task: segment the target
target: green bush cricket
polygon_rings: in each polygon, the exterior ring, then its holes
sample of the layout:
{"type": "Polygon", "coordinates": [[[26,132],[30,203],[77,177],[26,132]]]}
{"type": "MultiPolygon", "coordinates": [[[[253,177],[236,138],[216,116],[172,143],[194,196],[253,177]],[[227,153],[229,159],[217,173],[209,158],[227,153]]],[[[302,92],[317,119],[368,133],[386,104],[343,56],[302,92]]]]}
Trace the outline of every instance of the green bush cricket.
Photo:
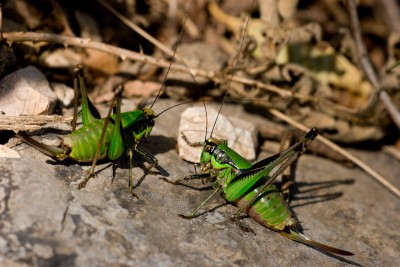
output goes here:
{"type": "MultiPolygon", "coordinates": [[[[72,128],[73,132],[68,135],[63,137],[60,147],[45,145],[35,140],[23,133],[19,133],[18,137],[28,144],[57,160],[62,160],[69,158],[78,162],[92,162],[91,168],[85,177],[83,181],[79,183],[78,188],[82,189],[93,175],[97,160],[107,158],[113,161],[119,159],[126,151],[129,156],[130,165],[129,172],[129,190],[133,195],[132,166],[133,152],[139,155],[150,164],[147,171],[158,165],[158,160],[140,144],[145,139],[149,136],[155,124],[155,119],[167,110],[180,105],[193,102],[193,101],[181,103],[168,108],[156,115],[152,108],[160,95],[164,87],[173,61],[176,55],[177,45],[173,51],[171,60],[162,84],[152,104],[149,108],[145,108],[121,113],[121,102],[123,89],[123,85],[118,86],[112,100],[108,114],[106,118],[101,118],[98,111],[87,96],[86,88],[83,76],[83,66],[78,66],[74,71],[74,88],[75,92],[74,111],[74,117],[72,123],[72,128]],[[76,131],[77,111],[78,102],[77,104],[78,87],[80,88],[82,103],[82,127],[76,131]],[[115,114],[111,115],[114,104],[115,101],[115,114]]],[[[192,2],[191,1],[186,13],[184,24],[185,25],[192,2]]],[[[179,36],[178,43],[182,40],[183,26],[179,36]]],[[[188,68],[185,62],[180,59],[184,66],[188,68]]]]}
{"type": "Polygon", "coordinates": [[[62,160],[69,158],[78,162],[93,162],[92,167],[84,179],[77,187],[82,189],[93,175],[97,160],[107,158],[111,160],[116,160],[122,156],[124,152],[128,153],[130,160],[129,185],[129,190],[132,191],[132,161],[133,153],[137,153],[142,156],[144,160],[150,163],[148,170],[158,164],[157,159],[148,151],[140,145],[141,141],[148,137],[151,132],[154,125],[156,116],[153,110],[150,108],[139,109],[121,113],[121,101],[123,89],[122,85],[118,86],[111,104],[108,116],[101,119],[99,113],[87,96],[86,88],[83,76],[83,68],[79,65],[74,71],[74,82],[75,92],[80,88],[82,100],[82,127],[76,130],[77,106],[75,104],[74,113],[74,118],[72,124],[73,132],[66,136],[62,137],[62,141],[60,147],[46,145],[36,141],[24,133],[17,134],[22,140],[46,154],[58,160],[62,160]],[[110,115],[115,102],[116,113],[110,115]]]}
{"type": "MultiPolygon", "coordinates": [[[[260,224],[290,239],[326,252],[346,256],[354,255],[352,252],[329,246],[310,239],[298,231],[299,223],[293,214],[287,202],[274,184],[271,184],[279,174],[298,159],[306,150],[308,144],[316,138],[318,134],[318,130],[314,128],[307,133],[296,143],[282,152],[268,158],[252,163],[249,162],[228,146],[227,141],[211,137],[218,118],[217,116],[209,138],[203,143],[190,144],[193,145],[202,145],[203,147],[200,158],[200,174],[190,175],[173,182],[164,179],[165,181],[175,184],[187,180],[208,178],[212,180],[214,189],[213,193],[202,202],[189,216],[181,215],[181,217],[189,219],[195,217],[200,208],[206,204],[216,193],[222,190],[222,196],[226,201],[235,203],[239,208],[237,212],[233,215],[233,219],[238,221],[240,213],[243,211],[260,224]]],[[[226,97],[232,79],[229,82],[225,96],[226,97]]],[[[220,106],[221,111],[225,98],[220,106]]]]}

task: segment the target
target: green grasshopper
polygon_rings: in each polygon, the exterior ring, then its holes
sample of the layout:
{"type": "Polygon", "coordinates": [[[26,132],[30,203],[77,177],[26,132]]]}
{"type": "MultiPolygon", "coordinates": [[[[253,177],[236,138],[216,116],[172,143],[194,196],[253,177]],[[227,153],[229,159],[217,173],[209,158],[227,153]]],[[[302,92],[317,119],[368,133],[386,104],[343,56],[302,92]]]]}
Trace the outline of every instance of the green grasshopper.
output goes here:
{"type": "Polygon", "coordinates": [[[252,218],[267,228],[277,232],[290,239],[313,247],[322,250],[340,255],[349,256],[354,255],[353,253],[326,245],[310,239],[302,234],[297,230],[299,225],[283,196],[272,182],[285,168],[289,166],[302,154],[306,151],[307,145],[317,137],[318,133],[317,129],[311,129],[308,133],[292,146],[285,150],[275,155],[259,161],[252,164],[245,159],[233,150],[229,148],[226,141],[211,137],[207,139],[203,147],[200,159],[200,174],[191,175],[170,183],[176,184],[185,180],[202,179],[213,179],[213,185],[214,189],[213,193],[202,202],[189,216],[181,215],[181,217],[189,219],[195,217],[200,208],[206,204],[221,188],[222,190],[222,196],[226,201],[235,203],[240,209],[232,216],[236,221],[243,210],[252,218]],[[272,171],[279,166],[278,170],[272,171]]]}
{"type": "MultiPolygon", "coordinates": [[[[350,256],[355,254],[347,251],[326,245],[310,239],[298,231],[299,223],[293,214],[284,198],[273,182],[277,176],[301,156],[305,152],[308,145],[311,142],[317,137],[318,133],[317,129],[312,129],[295,144],[282,152],[268,158],[252,163],[249,162],[229,147],[226,140],[222,140],[212,137],[212,133],[218,118],[217,115],[210,137],[204,143],[200,143],[203,147],[200,158],[200,174],[190,175],[172,182],[166,179],[162,179],[170,183],[177,184],[184,180],[201,179],[212,179],[214,189],[213,193],[202,202],[189,216],[181,215],[181,217],[189,219],[195,217],[200,208],[206,204],[218,191],[222,190],[222,196],[226,201],[235,203],[239,208],[237,212],[233,215],[233,219],[240,225],[238,220],[241,212],[244,211],[252,218],[264,226],[290,239],[321,250],[339,255],[350,256]],[[274,171],[276,167],[278,170],[274,171]]],[[[232,79],[231,78],[224,99],[225,100],[232,79]]],[[[223,100],[220,111],[224,102],[223,100]]],[[[241,47],[243,43],[243,37],[241,47]]]]}
{"type": "MultiPolygon", "coordinates": [[[[146,172],[158,165],[158,160],[140,144],[145,139],[149,136],[155,124],[155,119],[166,111],[174,107],[197,101],[191,101],[178,104],[168,108],[156,115],[152,109],[165,85],[166,80],[173,61],[176,55],[177,45],[173,52],[173,54],[163,82],[154,101],[150,107],[122,113],[120,111],[123,88],[122,84],[117,88],[113,98],[108,114],[106,118],[101,118],[98,111],[87,96],[86,88],[83,76],[83,68],[79,65],[74,71],[74,88],[75,92],[74,111],[74,117],[72,123],[73,132],[66,136],[62,137],[62,141],[59,147],[46,145],[35,140],[23,133],[16,135],[25,142],[49,156],[61,161],[68,158],[78,162],[92,162],[91,168],[85,177],[83,181],[79,183],[78,188],[80,189],[84,187],[93,175],[97,160],[107,158],[113,161],[119,159],[126,151],[129,156],[130,163],[129,174],[129,191],[134,195],[132,191],[133,187],[132,176],[132,160],[134,152],[139,155],[150,164],[146,172]],[[77,104],[78,87],[80,88],[82,103],[82,127],[76,131],[77,110],[78,102],[77,104]],[[114,104],[115,101],[115,114],[111,115],[114,104]]],[[[184,25],[188,16],[192,1],[191,1],[187,10],[184,25]]],[[[182,41],[183,25],[182,27],[178,42],[182,41]]],[[[187,69],[188,67],[184,61],[180,60],[187,69]]]]}
{"type": "MultiPolygon", "coordinates": [[[[133,185],[132,178],[132,161],[133,153],[137,153],[146,161],[150,164],[147,170],[157,166],[158,162],[156,158],[148,151],[140,145],[141,141],[149,136],[155,123],[155,118],[157,117],[151,108],[147,108],[121,113],[121,101],[123,89],[122,85],[118,86],[111,103],[109,113],[106,118],[101,118],[98,111],[87,96],[86,88],[83,76],[83,68],[79,65],[74,71],[74,88],[76,93],[80,87],[82,102],[82,127],[76,130],[77,108],[77,101],[75,101],[74,116],[72,123],[73,132],[66,136],[62,137],[62,141],[60,147],[46,145],[36,141],[23,133],[17,134],[23,141],[44,153],[60,161],[69,158],[78,162],[93,162],[92,167],[87,174],[85,178],[78,186],[79,189],[83,188],[93,175],[97,160],[107,158],[111,160],[118,160],[126,151],[129,156],[130,161],[129,182],[129,191],[132,192],[133,185]],[[115,107],[116,113],[111,115],[111,111],[115,103],[115,107]]],[[[75,100],[77,95],[75,92],[75,100]]]]}

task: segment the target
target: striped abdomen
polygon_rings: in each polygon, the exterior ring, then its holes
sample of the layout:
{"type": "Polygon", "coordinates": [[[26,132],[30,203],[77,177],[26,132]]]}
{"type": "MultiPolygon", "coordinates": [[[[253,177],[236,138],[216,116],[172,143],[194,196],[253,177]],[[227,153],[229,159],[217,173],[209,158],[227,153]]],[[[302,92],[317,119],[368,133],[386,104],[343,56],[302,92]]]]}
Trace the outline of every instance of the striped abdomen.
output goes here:
{"type": "MultiPolygon", "coordinates": [[[[278,190],[275,185],[269,185],[263,192],[255,201],[254,204],[247,208],[246,211],[249,216],[264,226],[272,230],[277,231],[281,231],[288,228],[294,229],[298,222],[294,217],[288,205],[281,194],[278,190]]],[[[235,201],[235,202],[239,208],[245,204],[254,194],[258,193],[262,185],[262,184],[248,191],[248,193],[244,196],[235,201]]]]}
{"type": "MultiPolygon", "coordinates": [[[[100,119],[86,125],[79,129],[71,133],[63,138],[63,145],[70,148],[69,157],[74,160],[80,162],[92,162],[95,156],[96,151],[99,138],[100,138],[105,120],[106,119],[100,119]]],[[[107,157],[107,152],[113,128],[112,122],[108,123],[106,132],[100,150],[99,159],[103,159],[107,157]]]]}

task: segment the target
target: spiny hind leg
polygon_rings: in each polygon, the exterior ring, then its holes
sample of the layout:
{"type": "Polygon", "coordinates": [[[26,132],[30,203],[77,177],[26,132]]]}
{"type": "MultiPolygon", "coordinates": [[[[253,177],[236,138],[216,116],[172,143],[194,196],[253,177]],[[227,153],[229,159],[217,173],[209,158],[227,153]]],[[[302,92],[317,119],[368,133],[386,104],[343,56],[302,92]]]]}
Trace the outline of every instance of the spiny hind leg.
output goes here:
{"type": "MultiPolygon", "coordinates": [[[[277,180],[278,180],[277,185],[282,195],[288,204],[290,202],[293,197],[295,182],[295,177],[294,175],[295,163],[284,170],[282,172],[278,177],[277,180]]],[[[288,148],[295,143],[295,136],[296,136],[294,131],[286,131],[281,139],[280,146],[280,151],[282,151],[288,148]]]]}
{"type": "Polygon", "coordinates": [[[247,200],[245,204],[241,206],[233,217],[238,217],[239,214],[252,204],[269,185],[275,180],[278,175],[284,171],[287,167],[291,165],[305,152],[308,145],[311,142],[316,138],[318,134],[318,130],[315,128],[313,128],[305,134],[301,139],[292,146],[278,154],[280,156],[275,161],[279,167],[278,170],[273,173],[269,178],[261,187],[258,191],[259,192],[255,194],[248,200],[247,200]]]}
{"type": "MultiPolygon", "coordinates": [[[[292,200],[294,195],[296,192],[295,172],[297,161],[296,161],[291,165],[287,167],[289,168],[284,169],[278,177],[276,185],[279,190],[288,204],[292,200]]],[[[285,132],[281,140],[281,144],[280,149],[281,151],[285,150],[296,143],[296,140],[301,138],[301,132],[296,130],[290,130],[285,132]]],[[[316,129],[312,129],[307,133],[305,137],[309,134],[308,138],[314,139],[318,133],[316,129]]]]}
{"type": "Polygon", "coordinates": [[[149,165],[146,169],[146,174],[156,174],[156,172],[152,172],[151,169],[156,167],[157,165],[158,167],[158,161],[155,157],[154,155],[153,155],[146,149],[139,144],[135,147],[134,151],[144,160],[148,163],[149,163],[149,165]]]}
{"type": "Polygon", "coordinates": [[[78,114],[78,99],[79,93],[78,89],[79,85],[79,79],[78,77],[82,71],[81,65],[78,65],[74,70],[73,78],[74,96],[74,102],[73,119],[71,123],[72,125],[72,131],[75,131],[76,129],[77,120],[78,114]]]}
{"type": "Polygon", "coordinates": [[[133,180],[132,176],[133,176],[132,170],[133,166],[132,162],[133,160],[133,151],[132,149],[128,149],[129,161],[129,183],[128,188],[129,186],[129,191],[133,197],[134,197],[138,198],[137,193],[136,195],[133,191],[133,180]]]}
{"type": "Polygon", "coordinates": [[[89,124],[89,123],[101,118],[100,114],[96,108],[87,96],[87,92],[84,78],[83,69],[83,65],[78,65],[74,70],[74,118],[72,123],[74,131],[76,127],[77,114],[78,104],[78,87],[81,95],[82,107],[81,113],[82,115],[82,121],[83,125],[89,124]]]}
{"type": "Polygon", "coordinates": [[[175,185],[181,183],[183,181],[187,181],[197,179],[202,179],[202,180],[206,179],[210,179],[212,177],[210,173],[204,173],[202,174],[195,174],[186,176],[182,178],[178,179],[174,181],[171,181],[167,179],[164,177],[160,177],[160,179],[164,181],[175,185]]]}
{"type": "Polygon", "coordinates": [[[134,197],[138,197],[137,196],[133,191],[133,175],[132,171],[133,167],[133,152],[137,153],[140,157],[150,164],[149,167],[146,168],[145,173],[148,174],[152,174],[154,173],[150,170],[153,168],[157,166],[158,164],[158,160],[146,149],[138,144],[133,148],[129,148],[128,151],[130,168],[129,166],[129,191],[134,197]]]}
{"type": "Polygon", "coordinates": [[[219,185],[213,192],[213,193],[208,196],[203,202],[188,215],[179,214],[178,216],[185,219],[191,219],[195,217],[196,217],[197,213],[200,209],[202,207],[219,191],[220,187],[219,185]]]}

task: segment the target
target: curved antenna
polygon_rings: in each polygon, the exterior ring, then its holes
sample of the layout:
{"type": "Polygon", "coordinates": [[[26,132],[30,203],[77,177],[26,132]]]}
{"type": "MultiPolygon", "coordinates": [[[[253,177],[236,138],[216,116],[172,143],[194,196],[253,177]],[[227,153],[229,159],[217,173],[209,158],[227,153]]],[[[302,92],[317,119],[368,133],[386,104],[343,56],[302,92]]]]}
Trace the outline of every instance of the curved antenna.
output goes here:
{"type": "MultiPolygon", "coordinates": [[[[152,108],[158,99],[161,93],[165,86],[165,84],[167,80],[169,72],[176,55],[177,49],[179,46],[181,42],[184,30],[184,26],[186,23],[193,0],[189,3],[189,7],[186,10],[185,17],[185,21],[184,19],[183,25],[180,32],[177,44],[175,46],[171,60],[167,69],[166,74],[162,83],[161,87],[152,104],[150,107],[151,108],[152,108]]],[[[183,59],[180,59],[181,63],[185,66],[185,68],[189,69],[187,65],[183,59]]],[[[193,74],[189,71],[190,74],[192,75],[193,74]]]]}
{"type": "Polygon", "coordinates": [[[159,114],[154,117],[156,118],[160,116],[160,115],[173,108],[183,105],[193,103],[199,102],[201,101],[205,106],[205,102],[208,101],[213,101],[211,100],[204,100],[203,98],[200,100],[193,100],[180,103],[173,105],[160,112],[159,114]]]}
{"type": "MultiPolygon", "coordinates": [[[[165,109],[158,114],[159,115],[153,116],[156,118],[160,116],[160,115],[173,108],[183,105],[188,104],[202,102],[205,106],[205,102],[211,102],[215,101],[210,99],[208,100],[206,100],[202,98],[201,100],[192,100],[184,102],[179,103],[171,106],[165,109]]],[[[247,102],[258,102],[267,101],[267,100],[256,98],[251,98],[239,99],[225,97],[225,103],[241,103],[243,104],[247,102]]]]}
{"type": "MultiPolygon", "coordinates": [[[[171,109],[182,105],[194,103],[201,102],[205,105],[205,102],[212,102],[215,100],[206,100],[202,98],[201,100],[192,100],[184,102],[179,103],[171,106],[165,109],[158,114],[159,115],[153,116],[156,118],[160,116],[162,114],[171,109]]],[[[256,98],[241,99],[227,98],[227,96],[224,100],[226,101],[224,102],[231,102],[242,103],[246,103],[246,101],[250,101],[254,102],[261,101],[267,101],[262,99],[256,98]]]]}
{"type": "MultiPolygon", "coordinates": [[[[222,109],[223,105],[224,104],[229,90],[234,76],[234,75],[233,71],[232,74],[229,80],[227,88],[225,91],[222,103],[221,104],[219,109],[215,120],[210,134],[210,137],[212,137],[212,134],[214,130],[219,116],[222,109]]],[[[248,26],[250,19],[251,15],[250,13],[247,17],[246,24],[244,30],[244,34],[240,44],[239,49],[235,63],[233,70],[235,70],[238,64],[240,54],[242,50],[244,41],[248,26]]],[[[250,10],[252,10],[254,5],[254,2],[256,1],[253,0],[252,3],[250,10]]],[[[207,130],[206,133],[207,135],[207,130]]]]}
{"type": "MultiPolygon", "coordinates": [[[[188,8],[186,10],[185,15],[185,19],[179,35],[178,42],[175,47],[173,53],[172,58],[171,60],[162,84],[160,89],[157,94],[153,102],[150,107],[150,109],[152,108],[158,99],[161,93],[165,86],[165,84],[167,80],[169,72],[173,62],[174,58],[178,58],[178,59],[184,66],[195,84],[203,104],[205,110],[206,124],[206,132],[207,134],[208,115],[204,98],[202,93],[200,89],[199,88],[198,82],[183,58],[179,57],[176,55],[177,49],[182,39],[182,37],[184,30],[184,25],[185,25],[188,18],[190,9],[193,1],[191,1],[188,8]]],[[[178,104],[166,109],[156,116],[157,117],[166,111],[172,108],[180,105],[183,104],[192,103],[190,102],[183,102],[185,103],[178,104]]],[[[193,101],[196,102],[198,101],[193,101]]]]}
{"type": "MultiPolygon", "coordinates": [[[[195,83],[198,91],[202,100],[203,98],[201,91],[198,87],[198,84],[193,74],[190,70],[184,59],[179,56],[176,52],[183,35],[184,27],[186,23],[193,0],[190,3],[188,8],[186,9],[185,18],[176,47],[173,52],[169,47],[164,45],[156,39],[143,30],[138,26],[128,19],[121,14],[105,1],[103,0],[96,0],[101,4],[118,18],[130,28],[147,40],[151,43],[159,48],[164,52],[172,56],[168,69],[163,82],[157,95],[150,108],[151,109],[154,105],[159,97],[165,85],[173,60],[176,59],[184,66],[195,83]]],[[[203,105],[205,109],[206,117],[207,122],[207,112],[206,107],[203,101],[203,105]]]]}

